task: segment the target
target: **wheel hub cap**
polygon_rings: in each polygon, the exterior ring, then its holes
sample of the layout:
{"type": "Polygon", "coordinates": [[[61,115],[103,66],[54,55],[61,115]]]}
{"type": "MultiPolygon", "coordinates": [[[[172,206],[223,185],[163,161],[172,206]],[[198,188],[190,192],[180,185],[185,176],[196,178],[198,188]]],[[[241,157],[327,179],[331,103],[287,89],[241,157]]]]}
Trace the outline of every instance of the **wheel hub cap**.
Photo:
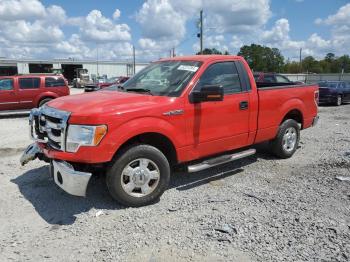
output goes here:
{"type": "Polygon", "coordinates": [[[293,127],[291,127],[287,129],[283,137],[283,147],[285,151],[289,152],[293,151],[297,141],[297,130],[293,127]]]}
{"type": "Polygon", "coordinates": [[[158,167],[152,160],[144,158],[140,158],[142,159],[137,159],[132,161],[127,165],[125,167],[122,172],[121,179],[121,184],[124,191],[129,195],[135,197],[143,197],[152,193],[158,185],[160,177],[160,172],[158,167]]]}

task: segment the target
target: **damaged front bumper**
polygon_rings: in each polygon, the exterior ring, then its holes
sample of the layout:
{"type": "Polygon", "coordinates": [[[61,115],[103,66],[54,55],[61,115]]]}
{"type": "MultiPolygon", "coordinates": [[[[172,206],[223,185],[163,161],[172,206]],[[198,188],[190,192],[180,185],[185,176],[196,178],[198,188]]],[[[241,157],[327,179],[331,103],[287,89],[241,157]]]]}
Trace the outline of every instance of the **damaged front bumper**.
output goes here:
{"type": "MultiPolygon", "coordinates": [[[[86,192],[89,181],[92,175],[91,173],[76,171],[73,166],[68,163],[68,162],[56,160],[51,160],[51,171],[54,178],[55,183],[61,188],[68,193],[72,195],[79,196],[86,196],[86,192]]],[[[33,143],[26,149],[20,159],[22,166],[33,160],[37,158],[41,159],[45,157],[41,149],[37,144],[38,143],[33,143]]]]}
{"type": "Polygon", "coordinates": [[[72,195],[79,196],[86,196],[86,192],[89,181],[92,175],[91,173],[77,171],[67,162],[63,161],[59,161],[53,160],[52,163],[52,170],[54,178],[55,183],[61,188],[68,193],[72,195]]]}

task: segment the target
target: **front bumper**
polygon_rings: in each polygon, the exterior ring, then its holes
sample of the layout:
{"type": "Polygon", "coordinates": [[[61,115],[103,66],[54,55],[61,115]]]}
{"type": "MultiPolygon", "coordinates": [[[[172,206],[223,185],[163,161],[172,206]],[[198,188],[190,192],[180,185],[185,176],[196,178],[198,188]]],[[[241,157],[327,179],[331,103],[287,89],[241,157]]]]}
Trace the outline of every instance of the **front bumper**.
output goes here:
{"type": "Polygon", "coordinates": [[[317,117],[314,117],[312,124],[312,126],[316,126],[318,124],[319,120],[319,116],[315,116],[317,117]]]}
{"type": "Polygon", "coordinates": [[[51,169],[53,173],[54,180],[57,185],[69,194],[77,196],[86,196],[86,192],[89,181],[92,175],[91,173],[77,171],[68,163],[64,161],[59,161],[53,160],[51,169]]]}
{"type": "MultiPolygon", "coordinates": [[[[51,171],[54,178],[55,183],[61,188],[68,193],[72,195],[79,196],[86,196],[86,192],[89,181],[92,175],[91,173],[76,171],[69,163],[64,161],[52,160],[51,165],[51,171]]],[[[21,157],[20,161],[23,166],[30,161],[31,161],[43,154],[43,152],[36,142],[28,146],[21,157]]]]}

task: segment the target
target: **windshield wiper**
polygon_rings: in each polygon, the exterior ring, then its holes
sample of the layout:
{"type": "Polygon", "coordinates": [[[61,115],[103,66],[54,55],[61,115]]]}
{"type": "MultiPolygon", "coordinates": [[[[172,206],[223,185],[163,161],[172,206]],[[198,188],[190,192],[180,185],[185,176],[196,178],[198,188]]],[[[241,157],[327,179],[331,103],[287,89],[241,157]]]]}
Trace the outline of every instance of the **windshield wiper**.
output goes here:
{"type": "Polygon", "coordinates": [[[138,88],[130,88],[125,90],[128,92],[130,91],[132,92],[136,92],[147,93],[151,95],[153,95],[150,89],[138,88]]]}

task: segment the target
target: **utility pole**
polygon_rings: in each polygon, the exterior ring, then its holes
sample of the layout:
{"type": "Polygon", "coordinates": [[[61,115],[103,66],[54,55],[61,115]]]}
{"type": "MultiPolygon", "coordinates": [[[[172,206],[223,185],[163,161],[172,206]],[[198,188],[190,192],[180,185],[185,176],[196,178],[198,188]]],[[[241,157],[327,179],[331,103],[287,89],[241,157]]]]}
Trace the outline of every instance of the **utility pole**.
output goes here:
{"type": "Polygon", "coordinates": [[[135,47],[133,44],[133,75],[137,74],[136,73],[136,58],[135,51],[135,47]]]}
{"type": "Polygon", "coordinates": [[[203,54],[203,10],[201,10],[200,13],[200,54],[203,54]]]}
{"type": "Polygon", "coordinates": [[[175,51],[175,47],[173,47],[172,50],[172,57],[175,57],[176,56],[175,51]]]}
{"type": "Polygon", "coordinates": [[[97,55],[96,66],[97,68],[96,67],[97,71],[97,77],[99,77],[99,47],[97,42],[96,44],[97,50],[97,55]]]}
{"type": "Polygon", "coordinates": [[[302,73],[302,48],[300,48],[299,61],[300,65],[299,63],[300,67],[300,73],[302,73]]]}

